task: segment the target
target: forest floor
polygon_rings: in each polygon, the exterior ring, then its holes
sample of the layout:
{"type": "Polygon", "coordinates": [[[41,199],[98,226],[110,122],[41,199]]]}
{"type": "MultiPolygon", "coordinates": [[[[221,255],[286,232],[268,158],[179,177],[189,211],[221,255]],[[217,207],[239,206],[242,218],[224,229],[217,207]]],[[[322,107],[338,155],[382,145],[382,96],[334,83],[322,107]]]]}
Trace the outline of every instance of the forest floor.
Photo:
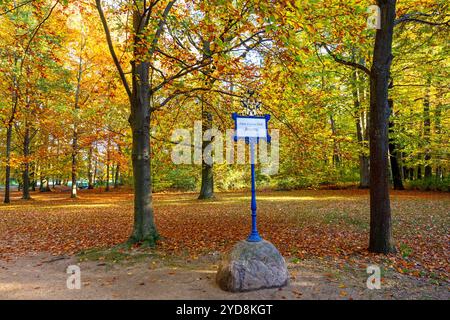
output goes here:
{"type": "Polygon", "coordinates": [[[270,289],[253,292],[234,294],[221,291],[213,282],[220,255],[237,241],[245,239],[250,228],[249,209],[249,195],[245,192],[218,193],[216,199],[211,201],[197,201],[195,193],[163,193],[154,195],[156,223],[162,238],[156,249],[149,249],[114,247],[126,240],[132,228],[133,194],[127,190],[107,192],[82,190],[78,199],[70,201],[68,192],[33,193],[30,201],[20,200],[20,193],[13,193],[13,202],[8,205],[0,204],[0,299],[77,299],[81,298],[116,299],[136,298],[149,299],[421,299],[450,299],[449,256],[450,195],[446,193],[408,191],[391,192],[394,236],[398,253],[386,256],[372,254],[367,251],[369,224],[369,202],[367,190],[328,190],[262,191],[258,193],[258,214],[260,234],[276,245],[287,260],[291,277],[290,284],[281,290],[270,289]],[[66,286],[66,267],[78,263],[81,269],[82,290],[68,290],[66,286]],[[381,290],[368,290],[366,267],[373,264],[380,266],[382,277],[381,290]]]}

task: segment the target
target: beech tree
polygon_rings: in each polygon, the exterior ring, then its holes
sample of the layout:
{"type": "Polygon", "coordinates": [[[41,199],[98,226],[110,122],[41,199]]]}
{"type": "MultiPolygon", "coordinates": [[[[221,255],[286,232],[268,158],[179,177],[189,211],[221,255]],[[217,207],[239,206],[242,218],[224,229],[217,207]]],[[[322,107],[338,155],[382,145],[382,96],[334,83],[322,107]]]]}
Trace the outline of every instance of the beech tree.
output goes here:
{"type": "MultiPolygon", "coordinates": [[[[102,5],[101,0],[96,0],[96,6],[100,16],[112,58],[116,66],[125,89],[129,98],[131,112],[129,119],[132,132],[133,149],[132,154],[135,200],[135,216],[133,233],[130,238],[130,242],[146,243],[153,246],[159,237],[154,221],[152,201],[150,124],[152,114],[165,106],[178,97],[192,92],[210,90],[203,86],[180,89],[176,81],[191,74],[201,72],[213,62],[214,56],[219,56],[259,41],[261,32],[260,27],[249,22],[246,26],[247,36],[243,38],[232,36],[233,41],[224,41],[237,31],[233,28],[242,20],[241,10],[236,9],[232,3],[222,3],[222,11],[236,13],[236,17],[230,17],[226,23],[217,29],[211,21],[204,22],[216,36],[210,35],[210,39],[216,39],[215,48],[211,50],[210,54],[206,54],[197,44],[203,42],[202,37],[195,33],[195,28],[204,28],[191,22],[196,19],[194,12],[196,8],[192,8],[190,4],[180,2],[178,10],[174,6],[176,1],[135,1],[124,8],[131,12],[132,18],[132,42],[131,81],[128,80],[116,53],[102,5]],[[179,27],[183,27],[183,23],[189,27],[176,33],[166,33],[167,37],[163,38],[169,18],[179,27]],[[159,90],[171,88],[171,93],[164,98],[157,99],[159,90]],[[169,14],[175,10],[181,22],[169,14]],[[170,51],[164,50],[159,42],[163,42],[170,51]],[[165,59],[166,66],[160,64],[161,59],[165,59]],[[176,56],[177,52],[182,53],[184,57],[176,56]],[[203,55],[197,57],[197,51],[203,55]]],[[[198,5],[201,10],[205,4],[201,2],[198,5]]],[[[246,17],[250,14],[249,10],[245,8],[246,17]]],[[[221,5],[219,1],[213,4],[221,5]]]]}
{"type": "MultiPolygon", "coordinates": [[[[448,6],[444,1],[412,0],[405,2],[381,0],[376,3],[380,9],[380,29],[367,28],[369,1],[298,1],[284,0],[268,2],[253,0],[224,1],[178,0],[100,1],[94,3],[41,0],[36,1],[2,1],[0,7],[0,134],[5,142],[1,151],[0,179],[5,183],[5,202],[10,202],[10,180],[18,183],[24,199],[31,197],[29,190],[38,187],[43,192],[59,189],[75,197],[77,183],[109,189],[129,184],[134,186],[134,226],[128,242],[154,245],[159,236],[153,215],[152,189],[178,188],[199,192],[199,198],[211,198],[216,190],[247,187],[249,177],[243,167],[195,162],[196,166],[177,166],[171,162],[170,149],[175,142],[168,139],[175,128],[192,128],[192,122],[202,119],[202,133],[211,128],[230,129],[233,125],[230,114],[239,110],[239,101],[248,89],[256,89],[264,112],[272,115],[270,126],[280,130],[280,169],[277,175],[257,175],[266,186],[280,189],[357,184],[362,188],[370,187],[370,251],[388,253],[393,251],[389,188],[448,188],[448,46],[446,42],[449,24],[447,16],[448,6]],[[80,26],[72,18],[79,14],[82,18],[80,26]]],[[[208,149],[214,141],[201,141],[202,152],[208,149]]]]}

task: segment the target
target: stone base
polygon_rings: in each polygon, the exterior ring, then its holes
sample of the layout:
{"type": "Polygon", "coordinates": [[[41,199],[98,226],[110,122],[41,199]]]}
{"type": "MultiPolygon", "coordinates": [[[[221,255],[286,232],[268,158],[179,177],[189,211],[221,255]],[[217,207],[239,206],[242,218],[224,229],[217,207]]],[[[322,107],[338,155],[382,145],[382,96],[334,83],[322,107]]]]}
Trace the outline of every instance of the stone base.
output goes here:
{"type": "Polygon", "coordinates": [[[216,277],[216,281],[220,288],[226,291],[237,292],[249,291],[267,288],[281,287],[287,284],[289,276],[286,264],[284,259],[274,245],[267,241],[263,240],[259,242],[240,241],[236,244],[229,253],[226,254],[220,264],[216,277]]]}

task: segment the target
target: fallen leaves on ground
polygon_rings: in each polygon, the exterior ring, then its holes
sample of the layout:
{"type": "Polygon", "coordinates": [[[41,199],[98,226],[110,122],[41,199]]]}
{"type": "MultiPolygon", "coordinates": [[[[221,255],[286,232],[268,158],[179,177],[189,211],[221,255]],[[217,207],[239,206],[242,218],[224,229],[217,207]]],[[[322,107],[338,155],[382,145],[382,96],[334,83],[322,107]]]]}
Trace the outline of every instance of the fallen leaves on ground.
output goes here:
{"type": "MultiPolygon", "coordinates": [[[[399,272],[416,276],[428,276],[448,280],[449,266],[449,237],[448,233],[450,204],[449,194],[411,191],[393,192],[392,201],[394,236],[398,253],[386,256],[372,254],[367,251],[369,231],[369,202],[367,190],[303,190],[286,192],[259,192],[258,197],[258,227],[262,236],[276,245],[283,255],[296,261],[307,257],[332,258],[341,261],[352,260],[364,267],[371,263],[383,263],[399,272]]],[[[47,251],[57,255],[71,254],[94,247],[109,247],[126,241],[132,230],[133,216],[133,195],[129,192],[90,192],[81,192],[78,199],[70,201],[68,193],[33,193],[31,201],[17,200],[21,196],[15,192],[12,205],[0,205],[0,258],[7,259],[12,256],[34,252],[47,251]]],[[[204,254],[223,252],[231,247],[235,242],[246,238],[250,229],[249,194],[245,192],[218,193],[218,201],[197,201],[195,193],[167,193],[154,195],[156,225],[162,237],[157,249],[168,254],[187,254],[193,257],[204,254]]]]}

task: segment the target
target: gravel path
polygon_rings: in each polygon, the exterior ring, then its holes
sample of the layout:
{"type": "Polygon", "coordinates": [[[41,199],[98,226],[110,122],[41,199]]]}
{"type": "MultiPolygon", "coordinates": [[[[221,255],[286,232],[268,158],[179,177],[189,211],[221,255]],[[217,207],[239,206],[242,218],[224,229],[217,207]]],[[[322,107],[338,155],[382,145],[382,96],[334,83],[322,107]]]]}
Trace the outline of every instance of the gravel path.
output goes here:
{"type": "Polygon", "coordinates": [[[15,258],[8,262],[0,261],[0,299],[240,299],[410,299],[450,299],[449,289],[448,285],[439,285],[425,279],[419,279],[393,272],[387,273],[383,276],[381,290],[369,290],[366,286],[367,275],[364,270],[349,266],[345,271],[322,260],[305,260],[295,263],[289,263],[291,281],[287,287],[280,289],[269,289],[244,293],[230,293],[220,290],[214,281],[218,258],[201,258],[195,262],[178,259],[162,262],[153,258],[131,263],[115,263],[108,261],[79,261],[78,257],[57,257],[43,253],[15,258]],[[81,289],[67,289],[66,282],[68,276],[66,272],[67,266],[78,264],[81,271],[81,289]]]}

